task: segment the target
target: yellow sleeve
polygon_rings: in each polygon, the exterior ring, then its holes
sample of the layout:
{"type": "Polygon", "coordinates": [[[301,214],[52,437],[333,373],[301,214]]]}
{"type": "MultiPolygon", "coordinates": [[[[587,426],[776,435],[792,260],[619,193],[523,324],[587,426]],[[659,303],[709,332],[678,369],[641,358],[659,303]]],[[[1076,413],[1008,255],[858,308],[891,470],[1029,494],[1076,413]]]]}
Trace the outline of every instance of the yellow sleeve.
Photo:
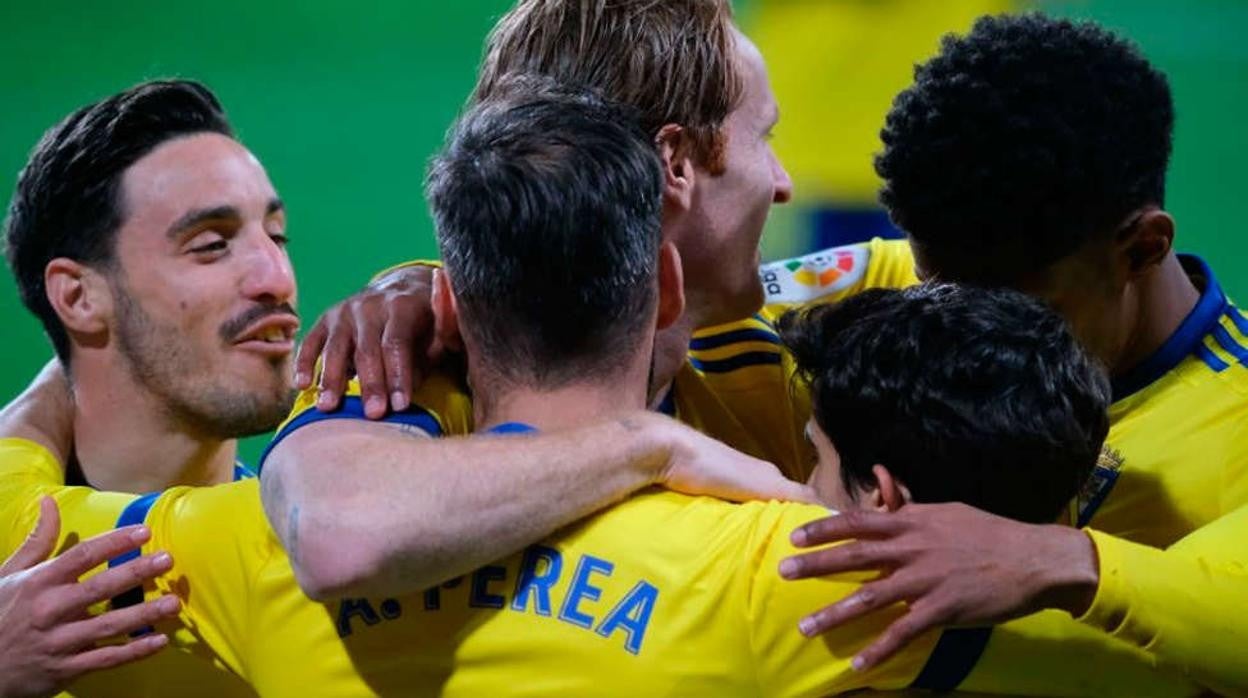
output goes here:
{"type": "Polygon", "coordinates": [[[1162,666],[1193,678],[1207,688],[1229,695],[1248,695],[1248,661],[1244,661],[1248,640],[1248,537],[1248,505],[1196,531],[1164,551],[1119,539],[1096,531],[1090,531],[1100,559],[1100,584],[1092,605],[1080,621],[1155,655],[1162,666]]]}
{"type": "Polygon", "coordinates": [[[442,263],[438,260],[411,260],[388,267],[378,272],[370,279],[370,284],[395,271],[411,267],[422,266],[434,268],[442,268],[442,263]]]}
{"type": "Polygon", "coordinates": [[[772,321],[789,308],[813,302],[834,302],[871,288],[904,288],[918,283],[914,268],[914,260],[907,241],[875,238],[868,242],[828,249],[801,257],[768,263],[759,267],[766,298],[762,316],[772,321]]]}
{"type": "Polygon", "coordinates": [[[756,543],[749,549],[757,551],[746,617],[751,633],[751,648],[756,659],[760,693],[781,696],[821,696],[863,688],[896,689],[908,686],[921,669],[937,638],[934,632],[926,634],[889,661],[866,672],[857,672],[851,665],[852,658],[905,610],[901,605],[870,614],[814,639],[805,638],[798,630],[799,619],[850,594],[873,574],[847,574],[795,581],[782,580],[778,572],[779,561],[798,552],[788,540],[792,529],[830,513],[823,507],[772,502],[758,527],[756,543]]]}
{"type": "Polygon", "coordinates": [[[249,644],[262,629],[252,628],[248,620],[257,616],[255,582],[278,547],[261,507],[258,480],[254,478],[211,487],[180,487],[136,500],[125,516],[147,522],[153,536],[142,552],[168,551],[174,560],[171,570],[145,591],[148,599],[167,593],[177,594],[182,602],[179,632],[173,634],[173,641],[182,648],[208,654],[207,660],[221,663],[245,679],[248,675],[249,644]]]}
{"type": "Polygon", "coordinates": [[[88,487],[68,487],[64,485],[64,470],[58,461],[42,446],[24,439],[0,438],[0,532],[3,542],[0,559],[7,558],[18,547],[33,528],[39,515],[39,501],[44,496],[51,496],[57,501],[61,520],[60,535],[56,551],[61,552],[72,543],[113,529],[121,511],[136,497],[129,494],[101,492],[88,487]]]}

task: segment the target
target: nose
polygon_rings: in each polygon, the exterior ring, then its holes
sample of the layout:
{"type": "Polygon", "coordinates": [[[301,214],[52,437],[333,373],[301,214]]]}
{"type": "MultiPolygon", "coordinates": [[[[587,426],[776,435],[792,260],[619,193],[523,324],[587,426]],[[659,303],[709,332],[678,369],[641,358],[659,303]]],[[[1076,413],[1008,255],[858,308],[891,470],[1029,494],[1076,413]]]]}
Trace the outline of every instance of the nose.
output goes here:
{"type": "Polygon", "coordinates": [[[253,300],[275,303],[283,303],[292,302],[296,293],[296,285],[292,266],[286,249],[261,229],[253,237],[256,241],[253,247],[249,262],[245,267],[242,285],[245,296],[253,300]]]}
{"type": "Polygon", "coordinates": [[[793,183],[788,173],[777,156],[773,152],[771,156],[773,183],[773,202],[779,204],[787,203],[791,200],[793,193],[793,183]]]}

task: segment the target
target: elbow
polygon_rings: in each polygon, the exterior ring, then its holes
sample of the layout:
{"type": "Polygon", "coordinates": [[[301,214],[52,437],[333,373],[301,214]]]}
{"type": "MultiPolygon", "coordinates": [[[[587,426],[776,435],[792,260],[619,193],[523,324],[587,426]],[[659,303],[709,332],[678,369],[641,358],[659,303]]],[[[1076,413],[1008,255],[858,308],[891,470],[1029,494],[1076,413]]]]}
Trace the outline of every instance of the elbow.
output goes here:
{"type": "Polygon", "coordinates": [[[291,563],[295,578],[305,595],[314,601],[325,602],[341,598],[368,595],[380,572],[380,562],[381,556],[370,550],[363,541],[351,541],[349,536],[336,536],[334,541],[324,538],[310,536],[301,541],[297,541],[298,550],[289,550],[291,563]]]}

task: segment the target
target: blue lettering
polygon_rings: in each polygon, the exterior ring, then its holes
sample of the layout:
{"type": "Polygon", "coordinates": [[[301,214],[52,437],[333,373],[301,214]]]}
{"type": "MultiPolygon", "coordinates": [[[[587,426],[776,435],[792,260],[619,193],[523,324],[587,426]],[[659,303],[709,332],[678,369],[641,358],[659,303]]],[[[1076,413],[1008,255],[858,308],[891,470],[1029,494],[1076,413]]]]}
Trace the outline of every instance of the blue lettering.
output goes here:
{"type": "Polygon", "coordinates": [[[536,544],[526,550],[521,564],[511,605],[512,610],[523,612],[527,609],[529,596],[533,592],[535,611],[538,615],[551,616],[551,607],[550,590],[558,580],[562,566],[562,555],[558,550],[536,544]],[[541,561],[545,561],[545,570],[540,575],[536,569],[541,561]]]}
{"type": "Polygon", "coordinates": [[[595,631],[603,637],[608,637],[619,628],[626,632],[625,649],[634,655],[639,653],[651,615],[656,604],[659,592],[657,588],[645,581],[639,581],[608,614],[595,631]]]}
{"type": "Polygon", "coordinates": [[[337,621],[337,628],[339,636],[343,638],[350,636],[353,631],[351,623],[353,617],[358,616],[369,626],[378,624],[381,620],[376,611],[368,600],[364,598],[344,598],[340,603],[337,621]]]}
{"type": "Polygon", "coordinates": [[[489,593],[488,585],[492,581],[501,581],[506,579],[506,568],[498,566],[485,566],[473,573],[472,578],[469,606],[475,608],[491,608],[500,609],[505,606],[506,600],[503,596],[489,593]]]}
{"type": "Polygon", "coordinates": [[[585,554],[579,562],[575,572],[566,598],[559,614],[559,619],[587,629],[593,626],[593,618],[578,609],[582,600],[597,601],[601,596],[601,588],[590,585],[590,576],[596,572],[608,577],[615,567],[611,562],[585,554]]]}

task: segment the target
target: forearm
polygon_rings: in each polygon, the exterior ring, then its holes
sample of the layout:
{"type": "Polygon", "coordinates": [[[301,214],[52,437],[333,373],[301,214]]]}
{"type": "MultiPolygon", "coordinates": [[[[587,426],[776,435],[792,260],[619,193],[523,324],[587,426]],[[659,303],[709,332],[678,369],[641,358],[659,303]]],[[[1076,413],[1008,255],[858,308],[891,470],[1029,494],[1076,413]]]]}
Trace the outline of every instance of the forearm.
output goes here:
{"type": "Polygon", "coordinates": [[[271,452],[264,470],[263,496],[268,517],[287,549],[300,584],[313,599],[349,595],[391,595],[423,589],[511,553],[655,481],[667,458],[667,447],[655,426],[663,418],[643,414],[566,432],[513,437],[435,439],[399,434],[394,426],[354,421],[328,421],[293,432],[271,452]]]}
{"type": "Polygon", "coordinates": [[[1093,533],[1101,558],[1102,582],[1091,608],[1078,620],[1151,653],[1164,668],[1186,675],[1207,688],[1228,695],[1248,695],[1248,663],[1243,660],[1248,641],[1248,618],[1243,611],[1248,605],[1248,548],[1243,542],[1248,530],[1248,507],[1207,526],[1164,551],[1093,533]]]}

